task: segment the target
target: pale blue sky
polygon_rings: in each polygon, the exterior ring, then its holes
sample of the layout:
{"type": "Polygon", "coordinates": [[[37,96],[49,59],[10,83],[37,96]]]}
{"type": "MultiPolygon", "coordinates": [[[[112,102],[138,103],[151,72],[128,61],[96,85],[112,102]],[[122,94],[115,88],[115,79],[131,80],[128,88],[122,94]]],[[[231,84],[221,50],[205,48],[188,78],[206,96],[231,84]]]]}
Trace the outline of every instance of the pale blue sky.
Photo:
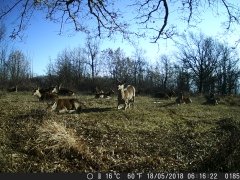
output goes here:
{"type": "MultiPolygon", "coordinates": [[[[81,32],[71,33],[67,32],[68,26],[62,35],[58,35],[60,25],[52,22],[46,21],[43,14],[38,14],[33,16],[30,22],[28,29],[24,32],[25,36],[22,41],[16,40],[11,42],[14,48],[22,50],[32,61],[32,65],[34,74],[41,75],[46,73],[46,67],[49,62],[50,58],[54,60],[60,52],[66,48],[84,47],[85,40],[85,36],[81,32]]],[[[224,30],[221,26],[220,21],[221,23],[222,19],[214,16],[215,15],[206,11],[203,16],[200,17],[204,20],[199,24],[198,23],[198,28],[192,28],[187,30],[198,32],[202,32],[209,36],[217,37],[218,39],[228,41],[230,45],[233,45],[236,40],[240,38],[240,34],[237,30],[230,36],[223,36],[224,30]]],[[[170,40],[161,40],[156,44],[150,43],[150,40],[143,39],[139,39],[139,47],[146,51],[146,57],[153,62],[157,60],[161,54],[171,55],[175,51],[174,43],[170,40]]],[[[115,38],[115,40],[102,40],[101,45],[101,50],[108,48],[116,49],[119,47],[129,56],[133,55],[134,49],[127,41],[123,42],[121,37],[119,35],[119,38],[115,38]]],[[[186,27],[181,21],[177,24],[180,31],[183,32],[186,27]]],[[[170,17],[169,21],[176,21],[177,15],[170,17]]],[[[11,27],[7,23],[5,27],[11,27]]]]}

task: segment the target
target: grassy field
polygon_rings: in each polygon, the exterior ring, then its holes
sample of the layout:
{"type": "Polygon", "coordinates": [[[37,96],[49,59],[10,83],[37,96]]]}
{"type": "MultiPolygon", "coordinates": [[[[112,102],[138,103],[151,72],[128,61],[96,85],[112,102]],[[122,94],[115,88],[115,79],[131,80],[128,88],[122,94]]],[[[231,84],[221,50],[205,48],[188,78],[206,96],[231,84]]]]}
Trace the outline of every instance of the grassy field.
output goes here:
{"type": "Polygon", "coordinates": [[[111,99],[96,99],[92,96],[82,95],[76,97],[87,106],[78,114],[64,114],[50,113],[46,111],[47,103],[40,102],[28,92],[8,93],[0,91],[0,172],[94,172],[98,171],[105,172],[113,171],[122,172],[183,172],[187,171],[196,172],[221,172],[236,171],[240,169],[240,97],[225,97],[218,106],[204,105],[204,97],[193,97],[193,104],[186,104],[179,106],[175,105],[173,100],[159,100],[144,96],[137,96],[134,108],[126,111],[116,109],[116,97],[111,99]]]}

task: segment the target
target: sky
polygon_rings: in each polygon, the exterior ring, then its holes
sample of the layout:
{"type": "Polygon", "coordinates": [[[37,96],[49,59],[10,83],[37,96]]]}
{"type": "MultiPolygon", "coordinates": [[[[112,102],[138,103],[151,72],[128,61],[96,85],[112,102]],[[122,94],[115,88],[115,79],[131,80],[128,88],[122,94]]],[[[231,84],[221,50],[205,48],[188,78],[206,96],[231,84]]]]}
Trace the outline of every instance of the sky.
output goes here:
{"type": "MultiPolygon", "coordinates": [[[[29,57],[34,75],[45,75],[47,67],[51,58],[52,62],[63,49],[70,48],[83,47],[86,41],[85,36],[82,32],[70,33],[65,31],[62,35],[58,35],[59,31],[60,25],[52,22],[46,21],[44,18],[44,14],[38,13],[32,17],[29,23],[29,25],[26,31],[24,31],[24,36],[23,40],[8,40],[14,49],[20,49],[29,57]]],[[[198,24],[198,28],[187,29],[190,31],[193,31],[197,33],[202,32],[208,36],[212,36],[217,38],[221,40],[227,40],[232,46],[236,40],[240,38],[239,32],[234,32],[230,35],[227,36],[222,34],[225,32],[221,25],[222,18],[217,16],[207,11],[200,17],[204,20],[198,24]]],[[[169,40],[161,40],[156,44],[150,42],[150,40],[143,39],[139,39],[139,47],[143,49],[146,53],[145,57],[153,62],[157,61],[162,54],[166,54],[169,55],[173,54],[176,49],[173,41],[169,40]]],[[[123,40],[121,36],[112,40],[101,40],[100,48],[103,50],[108,48],[117,49],[119,46],[125,52],[127,56],[132,56],[135,50],[133,46],[129,43],[123,40]]],[[[182,22],[178,23],[180,31],[184,31],[186,27],[186,24],[182,26],[182,22]]],[[[170,17],[170,21],[175,21],[178,19],[175,17],[170,17]]],[[[6,25],[8,27],[8,31],[12,30],[10,23],[6,25]]]]}

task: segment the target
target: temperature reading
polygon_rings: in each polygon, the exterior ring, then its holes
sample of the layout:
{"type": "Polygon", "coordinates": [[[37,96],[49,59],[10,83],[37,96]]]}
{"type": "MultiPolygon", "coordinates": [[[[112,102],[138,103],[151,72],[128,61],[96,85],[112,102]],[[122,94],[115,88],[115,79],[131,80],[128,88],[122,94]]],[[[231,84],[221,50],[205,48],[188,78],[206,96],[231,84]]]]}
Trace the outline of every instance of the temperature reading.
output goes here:
{"type": "Polygon", "coordinates": [[[113,179],[120,179],[120,173],[114,173],[116,172],[112,173],[106,173],[106,179],[110,180],[113,179]]]}
{"type": "Polygon", "coordinates": [[[129,173],[127,174],[127,178],[128,180],[141,179],[142,177],[142,173],[129,173]]]}

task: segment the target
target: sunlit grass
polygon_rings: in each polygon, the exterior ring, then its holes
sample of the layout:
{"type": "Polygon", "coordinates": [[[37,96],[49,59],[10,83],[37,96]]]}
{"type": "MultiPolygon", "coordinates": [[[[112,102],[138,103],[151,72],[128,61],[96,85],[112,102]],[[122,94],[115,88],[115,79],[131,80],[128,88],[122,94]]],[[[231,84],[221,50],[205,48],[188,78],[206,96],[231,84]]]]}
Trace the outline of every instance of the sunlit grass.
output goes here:
{"type": "Polygon", "coordinates": [[[38,101],[29,93],[6,93],[2,92],[0,102],[0,172],[86,172],[104,171],[135,172],[198,171],[232,171],[240,169],[238,154],[240,154],[240,124],[239,97],[224,98],[218,106],[204,105],[204,97],[193,97],[193,104],[184,104],[179,106],[174,103],[174,99],[170,100],[163,100],[155,99],[145,96],[137,96],[134,107],[125,111],[117,109],[117,98],[107,99],[95,99],[94,96],[82,95],[76,97],[87,106],[78,114],[64,114],[50,113],[46,111],[47,103],[38,101]]]}

